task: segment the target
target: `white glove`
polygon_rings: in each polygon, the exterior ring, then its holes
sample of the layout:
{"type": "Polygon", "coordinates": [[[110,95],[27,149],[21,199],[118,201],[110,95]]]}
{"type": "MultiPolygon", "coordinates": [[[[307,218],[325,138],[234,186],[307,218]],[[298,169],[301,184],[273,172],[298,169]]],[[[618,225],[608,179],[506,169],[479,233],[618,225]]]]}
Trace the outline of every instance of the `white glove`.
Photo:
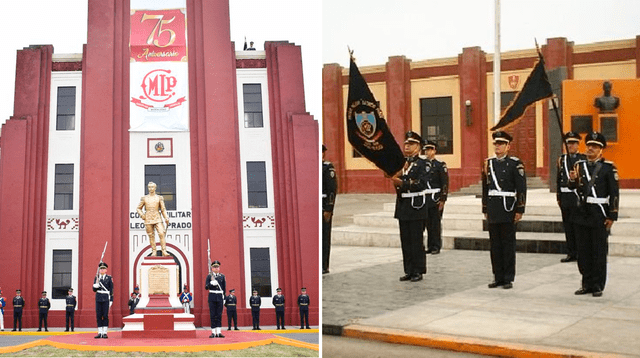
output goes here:
{"type": "Polygon", "coordinates": [[[93,286],[94,288],[98,288],[101,286],[97,283],[94,283],[93,286]]]}
{"type": "Polygon", "coordinates": [[[220,284],[216,281],[218,280],[212,279],[210,282],[211,285],[213,286],[217,286],[220,284]]]}
{"type": "Polygon", "coordinates": [[[111,300],[109,303],[109,309],[111,307],[113,302],[111,300]]]}

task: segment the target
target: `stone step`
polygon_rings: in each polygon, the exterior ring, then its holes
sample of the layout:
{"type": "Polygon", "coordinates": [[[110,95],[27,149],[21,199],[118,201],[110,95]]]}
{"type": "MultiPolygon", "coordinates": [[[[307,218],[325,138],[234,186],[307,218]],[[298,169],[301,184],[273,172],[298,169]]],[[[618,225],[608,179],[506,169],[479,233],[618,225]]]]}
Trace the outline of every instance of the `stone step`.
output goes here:
{"type": "MultiPolygon", "coordinates": [[[[400,247],[399,230],[395,228],[377,227],[363,227],[353,225],[332,229],[332,243],[336,245],[357,246],[393,247],[400,247]]],[[[545,233],[519,232],[516,236],[516,248],[517,252],[541,253],[565,253],[565,239],[563,233],[545,233]]],[[[489,250],[489,236],[487,231],[463,230],[443,230],[443,249],[489,250]]],[[[609,238],[609,255],[616,256],[625,256],[640,257],[640,239],[636,236],[612,235],[609,238]]]]}

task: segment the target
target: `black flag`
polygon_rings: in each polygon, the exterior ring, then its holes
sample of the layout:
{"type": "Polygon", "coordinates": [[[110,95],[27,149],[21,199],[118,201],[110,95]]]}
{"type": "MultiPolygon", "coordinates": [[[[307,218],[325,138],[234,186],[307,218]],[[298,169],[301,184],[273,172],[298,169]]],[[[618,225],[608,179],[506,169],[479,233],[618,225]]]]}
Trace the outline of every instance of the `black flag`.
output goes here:
{"type": "Polygon", "coordinates": [[[524,84],[522,89],[503,113],[499,122],[491,130],[503,129],[515,125],[524,113],[528,106],[539,100],[553,96],[552,88],[545,71],[543,56],[538,50],[539,59],[524,84]]]}
{"type": "Polygon", "coordinates": [[[391,177],[403,168],[405,161],[402,151],[388,128],[378,103],[375,99],[368,86],[358,69],[352,57],[350,63],[348,100],[346,117],[348,138],[352,146],[360,153],[391,177]]]}

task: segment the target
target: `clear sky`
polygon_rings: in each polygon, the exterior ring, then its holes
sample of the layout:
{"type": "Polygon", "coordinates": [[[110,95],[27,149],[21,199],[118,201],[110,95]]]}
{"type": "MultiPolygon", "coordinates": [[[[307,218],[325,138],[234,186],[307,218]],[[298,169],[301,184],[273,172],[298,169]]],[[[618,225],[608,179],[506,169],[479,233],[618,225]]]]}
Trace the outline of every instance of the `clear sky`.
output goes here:
{"type": "MultiPolygon", "coordinates": [[[[494,0],[393,0],[323,0],[323,63],[337,63],[346,67],[349,63],[347,45],[352,48],[359,66],[385,64],[389,56],[403,55],[414,61],[457,56],[466,47],[480,46],[486,53],[494,53],[494,0]]],[[[635,38],[640,33],[640,0],[501,0],[501,51],[534,48],[534,38],[543,45],[547,38],[564,37],[576,44],[635,38]]]]}
{"type": "MultiPolygon", "coordinates": [[[[87,16],[88,0],[22,0],[3,2],[4,19],[3,24],[4,32],[0,48],[0,123],[4,123],[13,113],[13,104],[15,84],[15,69],[16,51],[33,44],[53,44],[55,54],[74,53],[81,53],[87,38],[87,16]]],[[[230,0],[231,32],[231,41],[235,41],[236,50],[242,50],[244,36],[254,41],[257,50],[262,50],[265,41],[289,41],[301,46],[302,51],[307,111],[317,119],[321,116],[321,69],[322,65],[321,50],[321,1],[273,0],[230,0]]]]}

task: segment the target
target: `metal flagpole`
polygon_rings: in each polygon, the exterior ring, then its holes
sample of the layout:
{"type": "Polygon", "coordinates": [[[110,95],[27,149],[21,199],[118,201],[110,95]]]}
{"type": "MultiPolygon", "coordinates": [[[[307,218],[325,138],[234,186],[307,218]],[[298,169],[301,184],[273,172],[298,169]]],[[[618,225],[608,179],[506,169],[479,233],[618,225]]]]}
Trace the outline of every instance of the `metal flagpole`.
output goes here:
{"type": "Polygon", "coordinates": [[[501,60],[500,51],[500,0],[495,0],[495,44],[493,62],[494,95],[494,125],[498,123],[500,119],[501,111],[501,85],[500,64],[501,60]]]}

